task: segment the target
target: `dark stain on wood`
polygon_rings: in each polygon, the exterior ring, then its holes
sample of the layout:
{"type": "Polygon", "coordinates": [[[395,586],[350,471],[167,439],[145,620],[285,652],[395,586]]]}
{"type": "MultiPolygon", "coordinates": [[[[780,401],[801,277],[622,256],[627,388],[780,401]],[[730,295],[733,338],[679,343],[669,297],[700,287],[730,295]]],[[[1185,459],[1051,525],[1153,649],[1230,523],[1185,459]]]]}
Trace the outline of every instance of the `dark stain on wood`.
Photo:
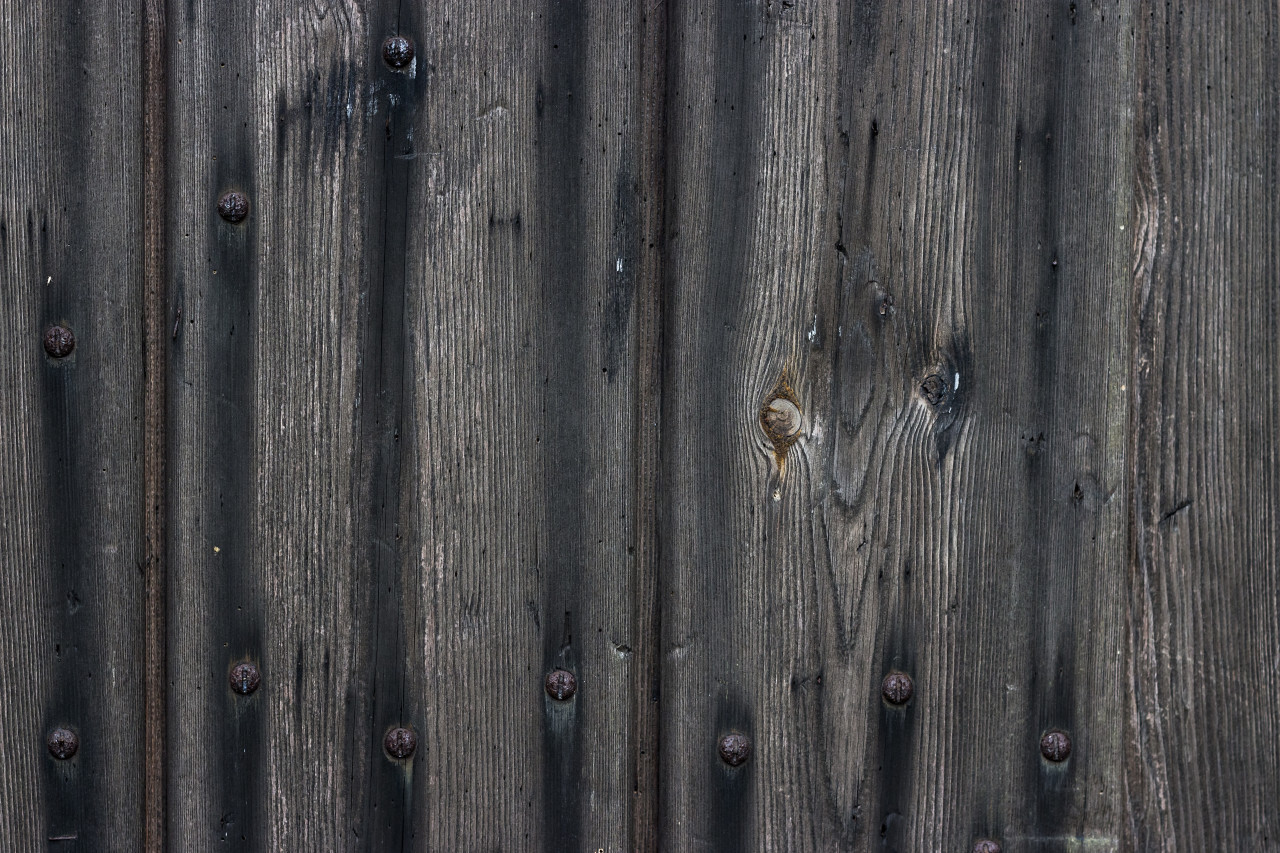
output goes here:
{"type": "Polygon", "coordinates": [[[751,783],[757,772],[755,767],[762,759],[756,737],[753,715],[748,705],[730,693],[720,697],[715,704],[714,727],[705,732],[705,742],[696,757],[698,763],[705,761],[708,769],[707,783],[713,820],[705,843],[717,853],[740,853],[752,849],[751,839],[754,823],[751,783]],[[731,733],[742,734],[750,740],[751,752],[746,761],[733,768],[720,757],[718,745],[722,737],[731,733]]]}
{"type": "MultiPolygon", "coordinates": [[[[583,562],[588,549],[581,517],[589,479],[584,400],[586,387],[599,381],[598,356],[593,357],[587,343],[593,308],[586,303],[588,266],[580,235],[585,234],[587,133],[594,105],[588,100],[586,6],[578,0],[559,0],[548,5],[541,35],[542,69],[536,92],[537,187],[542,239],[547,249],[541,271],[544,342],[539,348],[538,369],[542,385],[542,411],[538,414],[546,541],[546,548],[538,553],[540,575],[545,578],[542,606],[543,673],[559,665],[570,669],[575,662],[574,630],[580,635],[587,627],[573,621],[583,611],[579,596],[588,568],[583,562]]],[[[580,788],[582,759],[579,737],[594,673],[577,672],[582,689],[568,707],[548,706],[544,738],[542,808],[542,848],[550,852],[583,846],[580,788]]],[[[611,316],[606,311],[603,332],[609,347],[611,316]]]]}
{"type": "MultiPolygon", "coordinates": [[[[366,179],[369,197],[366,231],[369,248],[368,286],[362,332],[360,445],[367,461],[365,516],[359,528],[367,532],[366,557],[370,570],[368,609],[371,635],[360,677],[367,704],[366,741],[372,755],[359,763],[368,768],[369,784],[360,821],[373,849],[401,849],[413,835],[413,826],[421,817],[413,813],[412,765],[425,757],[417,754],[404,762],[387,761],[379,747],[387,730],[398,725],[421,725],[409,712],[417,704],[408,694],[413,678],[404,671],[406,651],[405,565],[409,560],[405,538],[404,469],[411,456],[404,449],[416,445],[415,431],[423,427],[407,417],[413,372],[408,362],[409,338],[418,328],[406,312],[409,286],[405,261],[411,217],[414,135],[419,129],[418,108],[425,79],[390,69],[381,59],[381,39],[370,38],[365,62],[379,88],[367,135],[372,148],[366,179]]],[[[338,91],[313,92],[309,114],[325,121],[325,133],[336,132],[345,115],[343,106],[350,90],[343,76],[330,79],[338,91]]],[[[370,32],[415,30],[410,16],[401,13],[389,20],[390,9],[378,8],[370,32]]],[[[342,150],[336,138],[328,150],[342,150]]]]}
{"type": "MultiPolygon", "coordinates": [[[[581,839],[581,786],[582,748],[581,738],[586,702],[592,691],[588,689],[578,691],[570,700],[558,701],[549,696],[544,696],[542,807],[545,824],[544,850],[562,850],[581,839]]],[[[561,635],[558,649],[548,665],[548,670],[559,667],[581,676],[580,664],[573,645],[574,620],[571,612],[565,611],[560,627],[561,635]]]]}

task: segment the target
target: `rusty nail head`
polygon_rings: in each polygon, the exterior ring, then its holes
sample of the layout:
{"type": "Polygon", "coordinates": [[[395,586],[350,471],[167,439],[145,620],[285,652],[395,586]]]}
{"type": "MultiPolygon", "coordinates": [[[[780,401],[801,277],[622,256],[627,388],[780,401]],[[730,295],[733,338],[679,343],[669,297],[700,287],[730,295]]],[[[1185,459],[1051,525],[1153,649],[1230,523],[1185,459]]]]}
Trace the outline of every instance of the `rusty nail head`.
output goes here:
{"type": "Polygon", "coordinates": [[[45,331],[43,342],[45,350],[51,357],[61,359],[69,355],[75,347],[75,337],[71,330],[61,325],[52,325],[45,331]]]}
{"type": "Polygon", "coordinates": [[[744,763],[750,756],[752,748],[751,740],[745,735],[736,732],[732,732],[720,738],[719,747],[719,754],[722,760],[731,767],[737,767],[744,763]]]}
{"type": "Polygon", "coordinates": [[[575,695],[577,687],[576,678],[571,672],[561,668],[555,668],[546,676],[545,687],[547,694],[557,701],[566,701],[575,695]]]}
{"type": "Polygon", "coordinates": [[[406,36],[397,35],[388,38],[383,45],[383,58],[390,67],[397,69],[402,69],[409,65],[414,56],[414,45],[406,36]]]}
{"type": "Polygon", "coordinates": [[[240,695],[250,695],[260,686],[260,674],[257,666],[250,662],[241,662],[234,667],[229,678],[232,689],[240,695]]]}
{"type": "Polygon", "coordinates": [[[60,760],[67,760],[74,756],[78,750],[79,745],[78,736],[68,728],[59,727],[52,730],[47,737],[47,747],[52,756],[60,760]]]}
{"type": "Polygon", "coordinates": [[[223,194],[218,203],[218,213],[226,221],[230,223],[239,223],[245,219],[249,211],[249,201],[246,195],[239,191],[232,190],[223,194]]]}
{"type": "Polygon", "coordinates": [[[388,755],[397,760],[403,760],[412,756],[416,749],[417,743],[416,735],[410,728],[401,726],[390,729],[384,737],[384,747],[388,755]]]}
{"type": "Polygon", "coordinates": [[[912,698],[914,690],[912,679],[905,673],[898,671],[892,671],[884,677],[882,684],[882,695],[887,702],[893,705],[900,706],[905,704],[912,698]]]}
{"type": "Polygon", "coordinates": [[[1071,740],[1065,732],[1058,730],[1050,730],[1043,735],[1040,742],[1040,749],[1043,756],[1050,761],[1057,762],[1065,761],[1070,755],[1072,748],[1071,740]]]}
{"type": "Polygon", "coordinates": [[[1001,847],[998,842],[988,839],[980,839],[973,845],[973,853],[1001,853],[1001,847]]]}

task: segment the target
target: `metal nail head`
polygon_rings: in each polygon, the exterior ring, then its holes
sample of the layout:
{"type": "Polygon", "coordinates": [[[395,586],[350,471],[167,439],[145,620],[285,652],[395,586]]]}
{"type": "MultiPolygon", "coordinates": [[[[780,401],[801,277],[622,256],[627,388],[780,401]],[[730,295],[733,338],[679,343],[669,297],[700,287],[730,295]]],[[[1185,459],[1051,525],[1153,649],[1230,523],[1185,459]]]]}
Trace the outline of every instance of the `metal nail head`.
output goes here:
{"type": "Polygon", "coordinates": [[[545,689],[548,695],[558,701],[566,701],[574,696],[577,688],[576,677],[570,671],[560,668],[555,668],[547,675],[545,681],[545,689]]]}
{"type": "Polygon", "coordinates": [[[1058,730],[1050,730],[1043,734],[1040,743],[1040,749],[1043,756],[1048,760],[1054,762],[1063,762],[1071,755],[1072,747],[1070,738],[1065,732],[1058,730]]]}
{"type": "Polygon", "coordinates": [[[385,62],[394,69],[403,69],[411,63],[414,57],[414,47],[412,41],[405,36],[397,35],[388,38],[383,44],[383,57],[385,62]]]}
{"type": "Polygon", "coordinates": [[[79,745],[78,737],[74,731],[64,727],[59,727],[52,730],[47,736],[47,747],[51,755],[60,760],[68,760],[77,753],[79,745]]]}
{"type": "Polygon", "coordinates": [[[230,685],[235,693],[248,696],[258,689],[260,682],[260,673],[256,665],[248,661],[237,664],[233,669],[229,677],[230,685]]]}
{"type": "Polygon", "coordinates": [[[60,359],[70,355],[75,346],[75,338],[73,333],[69,328],[59,325],[52,325],[45,331],[43,339],[44,350],[52,357],[60,359]]]}
{"type": "Polygon", "coordinates": [[[746,762],[752,752],[752,745],[750,740],[746,735],[732,731],[721,738],[719,744],[719,755],[723,762],[732,767],[737,767],[746,762]]]}
{"type": "Polygon", "coordinates": [[[410,728],[401,726],[390,729],[384,737],[384,748],[389,756],[397,760],[405,760],[412,756],[416,749],[417,743],[417,736],[410,728]]]}

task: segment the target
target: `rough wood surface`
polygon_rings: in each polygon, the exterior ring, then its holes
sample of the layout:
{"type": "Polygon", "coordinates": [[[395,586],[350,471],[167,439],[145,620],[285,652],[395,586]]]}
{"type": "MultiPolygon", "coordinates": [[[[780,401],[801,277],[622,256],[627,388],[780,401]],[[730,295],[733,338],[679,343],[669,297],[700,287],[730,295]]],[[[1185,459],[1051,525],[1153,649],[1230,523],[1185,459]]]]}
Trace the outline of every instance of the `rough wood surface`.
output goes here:
{"type": "Polygon", "coordinates": [[[5,81],[0,99],[0,391],[0,796],[0,847],[6,850],[135,851],[142,827],[142,585],[141,162],[138,4],[134,2],[69,3],[40,2],[9,10],[0,19],[0,65],[5,81]],[[73,758],[58,762],[46,748],[46,734],[59,725],[78,733],[80,748],[73,758]],[[69,356],[51,359],[41,343],[46,328],[56,323],[71,328],[77,343],[69,356]]]}
{"type": "Polygon", "coordinates": [[[779,0],[612,4],[573,0],[456,5],[386,0],[53,4],[0,20],[0,353],[0,846],[7,850],[724,850],[970,850],[985,837],[1012,851],[1279,850],[1280,403],[1270,378],[1280,366],[1279,10],[1254,0],[1205,11],[1124,1],[965,4],[779,0]],[[154,593],[167,557],[167,693],[143,690],[163,672],[154,593]],[[40,341],[53,322],[75,331],[74,354],[51,359],[40,341]],[[56,762],[44,740],[60,724],[80,735],[76,757],[56,762]],[[396,725],[416,733],[416,753],[395,761],[382,742],[396,725]],[[245,660],[260,668],[257,692],[238,696],[227,676],[245,660]],[[383,41],[399,33],[416,51],[401,70],[384,61],[383,41]],[[914,692],[903,706],[881,696],[889,672],[910,675],[914,692]],[[1065,762],[1042,756],[1041,735],[1057,728],[1073,741],[1065,762]],[[543,687],[555,667],[576,675],[577,693],[557,701],[543,687]],[[751,755],[734,767],[718,751],[725,734],[749,737],[751,755]],[[226,191],[248,197],[243,222],[218,216],[226,191]]]}
{"type": "Polygon", "coordinates": [[[661,850],[967,850],[979,837],[997,838],[1008,850],[1116,849],[1124,814],[1121,751],[1122,595],[1126,562],[1125,444],[1127,420],[1132,23],[1119,5],[723,3],[682,5],[672,16],[664,454],[661,850]],[[793,393],[804,416],[799,440],[781,455],[761,427],[762,405],[793,393]],[[880,680],[895,668],[914,678],[914,698],[902,709],[881,700],[880,680]],[[753,739],[753,756],[733,769],[717,755],[717,738],[733,730],[753,739]],[[1069,731],[1076,749],[1062,765],[1041,758],[1040,735],[1051,727],[1069,731]]]}
{"type": "Polygon", "coordinates": [[[1280,11],[1274,3],[1231,3],[1206,16],[1186,5],[1154,5],[1139,18],[1136,166],[1138,192],[1134,235],[1133,556],[1128,587],[1130,647],[1126,656],[1128,724],[1132,842],[1139,850],[1280,850],[1280,740],[1280,452],[1280,397],[1272,379],[1280,365],[1280,200],[1277,191],[1280,126],[1280,11]]]}
{"type": "Polygon", "coordinates": [[[649,612],[636,547],[646,536],[635,508],[640,360],[636,299],[642,239],[642,152],[640,9],[589,3],[483,4],[445,8],[425,3],[235,5],[198,1],[171,7],[174,188],[172,309],[183,313],[171,355],[172,643],[170,838],[175,849],[631,849],[645,822],[631,819],[642,765],[633,738],[641,723],[632,659],[649,612]],[[420,739],[413,760],[395,763],[382,754],[383,733],[396,724],[411,727],[420,739]],[[226,673],[245,658],[260,666],[262,686],[248,698],[230,692],[226,673]],[[557,665],[577,673],[577,697],[557,703],[543,691],[545,674],[557,665]],[[383,63],[382,41],[395,33],[414,40],[416,59],[400,72],[383,63]],[[239,225],[219,220],[216,200],[230,188],[247,193],[252,211],[239,225]]]}

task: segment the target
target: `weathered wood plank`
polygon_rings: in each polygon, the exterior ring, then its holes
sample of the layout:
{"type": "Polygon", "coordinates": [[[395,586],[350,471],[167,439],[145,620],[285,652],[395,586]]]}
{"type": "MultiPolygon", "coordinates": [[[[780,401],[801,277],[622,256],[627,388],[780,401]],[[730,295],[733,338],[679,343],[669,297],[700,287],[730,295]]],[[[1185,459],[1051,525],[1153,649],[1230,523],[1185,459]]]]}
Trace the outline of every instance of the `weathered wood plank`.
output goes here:
{"type": "Polygon", "coordinates": [[[480,4],[452,9],[386,2],[322,7],[274,1],[243,8],[197,1],[172,10],[174,138],[173,308],[183,314],[172,358],[173,732],[170,836],[176,849],[459,849],[624,849],[643,828],[631,815],[640,765],[632,650],[646,644],[645,577],[633,552],[645,531],[637,511],[637,397],[643,358],[635,301],[646,198],[641,192],[640,9],[584,3],[480,4]],[[394,725],[414,729],[419,745],[412,759],[392,761],[382,754],[383,735],[394,725]],[[547,698],[543,677],[557,665],[577,673],[579,693],[566,703],[547,698]],[[246,698],[230,691],[227,672],[242,659],[259,665],[262,686],[246,698]],[[216,200],[230,188],[246,192],[251,212],[240,224],[218,219],[216,200]],[[383,62],[382,41],[397,33],[413,40],[415,58],[399,71],[383,62]]]}
{"type": "Polygon", "coordinates": [[[664,443],[662,753],[663,849],[968,849],[980,836],[998,839],[1009,849],[1116,848],[1123,821],[1120,675],[1126,530],[1124,453],[1127,416],[1132,43],[1127,4],[923,5],[725,3],[673,11],[664,443]],[[801,434],[781,465],[760,424],[761,406],[791,388],[803,413],[801,434]],[[735,729],[752,737],[755,753],[735,770],[717,757],[717,738],[735,729]],[[915,697],[901,709],[880,698],[881,679],[896,668],[914,677],[915,697]],[[1076,750],[1060,765],[1040,757],[1040,734],[1053,727],[1069,731],[1076,750]]]}
{"type": "Polygon", "coordinates": [[[409,576],[417,609],[407,614],[410,668],[425,675],[419,697],[431,762],[415,795],[416,823],[431,849],[630,850],[637,759],[634,650],[654,642],[635,610],[649,595],[636,547],[646,534],[635,500],[638,373],[653,355],[638,342],[637,293],[652,292],[652,277],[637,283],[642,251],[643,194],[640,75],[643,66],[640,5],[553,2],[474,5],[441,12],[424,5],[418,22],[428,83],[415,135],[408,232],[409,317],[423,318],[410,343],[412,432],[404,439],[412,456],[407,552],[417,558],[409,576]],[[570,702],[551,701],[541,690],[544,674],[557,666],[575,672],[580,688],[570,702]]]}
{"type": "Polygon", "coordinates": [[[1274,3],[1248,2],[1206,9],[1155,4],[1142,16],[1138,49],[1137,211],[1135,217],[1135,332],[1132,447],[1134,552],[1129,590],[1128,724],[1132,844],[1139,850],[1276,849],[1280,842],[1280,748],[1274,733],[1280,726],[1280,538],[1279,396],[1271,379],[1280,365],[1280,202],[1277,198],[1280,87],[1279,11],[1274,3]]]}
{"type": "Polygon", "coordinates": [[[6,850],[134,850],[142,828],[142,543],[141,180],[139,3],[133,2],[73,3],[49,2],[7,11],[0,23],[0,63],[5,79],[0,136],[0,395],[0,699],[0,837],[6,850]],[[61,762],[45,747],[47,734],[63,726],[78,736],[78,752],[61,762]],[[50,357],[41,342],[51,325],[68,327],[76,342],[65,358],[50,357]]]}

